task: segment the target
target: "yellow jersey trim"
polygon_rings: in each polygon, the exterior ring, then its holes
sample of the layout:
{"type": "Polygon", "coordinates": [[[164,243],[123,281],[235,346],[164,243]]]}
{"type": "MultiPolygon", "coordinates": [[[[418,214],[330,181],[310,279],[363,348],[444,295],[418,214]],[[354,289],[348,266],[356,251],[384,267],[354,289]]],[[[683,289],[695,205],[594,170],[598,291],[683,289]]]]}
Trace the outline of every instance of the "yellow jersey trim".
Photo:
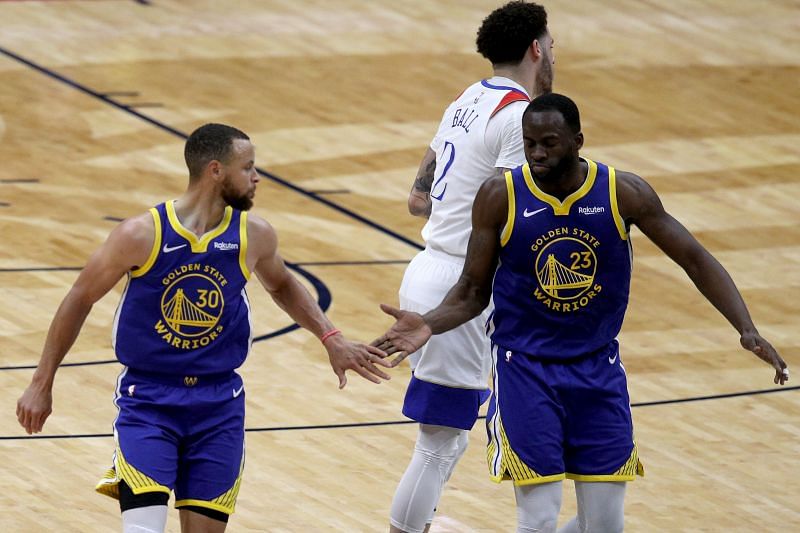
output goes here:
{"type": "Polygon", "coordinates": [[[181,223],[175,211],[174,200],[165,203],[167,216],[170,224],[175,231],[189,242],[193,253],[201,253],[206,252],[209,242],[226,231],[230,223],[232,216],[232,207],[226,206],[223,217],[220,223],[217,227],[198,238],[194,233],[184,227],[181,223]]]}
{"type": "Polygon", "coordinates": [[[114,467],[108,469],[99,483],[95,486],[95,490],[101,494],[117,499],[119,499],[119,482],[124,480],[135,495],[153,492],[159,492],[170,494],[170,489],[146,475],[128,463],[125,459],[119,446],[115,452],[114,467]]]}
{"type": "Polygon", "coordinates": [[[490,479],[496,483],[510,479],[518,486],[545,483],[565,479],[565,473],[541,476],[526,464],[522,460],[512,448],[506,434],[502,420],[498,419],[497,423],[499,432],[496,436],[497,444],[493,439],[487,447],[487,457],[490,469],[490,479]],[[496,475],[493,467],[494,455],[498,450],[497,445],[501,454],[499,467],[496,475]]]}
{"type": "Polygon", "coordinates": [[[566,475],[564,473],[552,475],[539,477],[531,479],[514,480],[514,486],[520,486],[533,485],[558,481],[565,479],[566,475]]]}
{"type": "Polygon", "coordinates": [[[178,508],[188,506],[193,506],[211,509],[230,515],[234,512],[234,508],[203,500],[189,499],[183,499],[175,502],[175,507],[178,508]]]}
{"type": "Polygon", "coordinates": [[[594,184],[597,171],[597,166],[595,162],[586,158],[582,158],[588,163],[588,173],[584,182],[576,191],[572,193],[562,202],[555,197],[542,191],[536,184],[530,170],[529,164],[525,164],[522,169],[526,184],[533,195],[537,198],[553,207],[554,215],[568,215],[571,207],[575,202],[586,195],[590,191],[594,184]]]}
{"type": "Polygon", "coordinates": [[[628,240],[628,233],[623,219],[619,211],[617,198],[616,181],[615,169],[609,165],[608,169],[609,173],[609,189],[611,210],[614,221],[620,236],[622,240],[628,240]]]}
{"type": "Polygon", "coordinates": [[[131,271],[131,277],[135,278],[140,277],[147,273],[152,267],[157,259],[161,244],[161,237],[162,233],[161,228],[161,222],[160,217],[156,208],[150,208],[150,212],[153,218],[155,231],[153,246],[146,262],[141,266],[131,271]]]}
{"type": "Polygon", "coordinates": [[[501,233],[501,246],[505,246],[510,239],[513,229],[516,212],[515,201],[515,197],[512,172],[508,170],[505,174],[505,179],[508,197],[508,208],[507,221],[501,233]]]}
{"type": "Polygon", "coordinates": [[[247,212],[244,211],[240,212],[239,237],[240,244],[239,251],[239,264],[242,272],[246,280],[250,280],[251,273],[248,268],[246,262],[248,240],[247,239],[247,212]]]}
{"type": "Polygon", "coordinates": [[[229,490],[217,497],[211,500],[183,499],[175,502],[175,507],[178,508],[184,506],[197,506],[211,509],[232,515],[235,511],[235,506],[241,484],[244,464],[244,453],[240,465],[239,475],[233,485],[229,490]]]}
{"type": "Polygon", "coordinates": [[[633,475],[583,475],[566,473],[566,478],[577,481],[590,482],[626,481],[633,481],[636,477],[633,475]]]}
{"type": "Polygon", "coordinates": [[[566,473],[566,477],[573,480],[589,482],[624,481],[633,481],[637,475],[644,476],[644,467],[638,455],[638,447],[634,442],[634,447],[629,457],[623,465],[616,471],[610,474],[600,475],[586,475],[566,473]]]}

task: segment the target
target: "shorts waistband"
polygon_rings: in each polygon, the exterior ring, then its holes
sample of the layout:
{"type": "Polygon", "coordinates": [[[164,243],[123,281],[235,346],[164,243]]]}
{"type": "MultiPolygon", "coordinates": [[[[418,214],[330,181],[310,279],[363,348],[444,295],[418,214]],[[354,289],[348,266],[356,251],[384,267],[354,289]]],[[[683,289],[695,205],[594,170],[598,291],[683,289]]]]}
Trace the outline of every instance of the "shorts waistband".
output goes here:
{"type": "Polygon", "coordinates": [[[499,353],[504,353],[509,350],[514,354],[518,354],[542,363],[565,364],[570,364],[596,357],[603,357],[619,350],[619,341],[615,339],[610,342],[594,350],[580,354],[565,356],[552,356],[542,355],[518,351],[505,347],[502,344],[492,343],[493,349],[496,347],[499,353]]]}
{"type": "Polygon", "coordinates": [[[126,374],[126,378],[161,384],[162,385],[178,387],[187,387],[206,386],[228,381],[237,375],[235,371],[231,371],[213,374],[193,375],[164,374],[144,371],[128,368],[126,374]]]}

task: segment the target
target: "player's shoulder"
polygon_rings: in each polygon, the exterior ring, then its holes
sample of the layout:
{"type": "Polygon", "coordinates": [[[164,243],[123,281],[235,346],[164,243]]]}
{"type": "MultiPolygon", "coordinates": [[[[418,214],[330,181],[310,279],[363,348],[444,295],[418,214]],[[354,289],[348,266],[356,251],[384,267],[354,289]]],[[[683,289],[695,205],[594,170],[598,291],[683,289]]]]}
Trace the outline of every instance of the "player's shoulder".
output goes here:
{"type": "Polygon", "coordinates": [[[644,213],[656,209],[660,209],[661,203],[656,192],[648,182],[640,176],[634,173],[615,169],[615,176],[617,200],[621,214],[625,218],[637,219],[644,213]]]}
{"type": "Polygon", "coordinates": [[[614,169],[616,187],[619,194],[632,195],[639,196],[652,191],[652,187],[640,176],[632,172],[616,169],[614,169]]]}
{"type": "Polygon", "coordinates": [[[275,233],[273,226],[264,218],[251,212],[247,212],[247,228],[248,234],[257,235],[265,235],[271,233],[275,233]]]}
{"type": "Polygon", "coordinates": [[[155,221],[152,213],[148,211],[125,219],[112,231],[112,235],[119,239],[131,242],[139,242],[141,243],[152,242],[154,236],[155,226],[155,221]]]}
{"type": "Polygon", "coordinates": [[[248,212],[247,217],[247,230],[248,254],[253,254],[257,263],[263,259],[274,257],[278,249],[278,238],[277,233],[273,226],[265,219],[257,215],[248,212]]]}
{"type": "Polygon", "coordinates": [[[248,212],[247,217],[247,235],[248,247],[267,253],[273,252],[277,246],[278,237],[275,228],[264,218],[255,214],[248,212]]]}
{"type": "Polygon", "coordinates": [[[502,197],[504,200],[507,196],[507,175],[512,173],[512,170],[503,171],[499,170],[495,175],[488,179],[481,185],[480,192],[488,198],[502,197]]]}

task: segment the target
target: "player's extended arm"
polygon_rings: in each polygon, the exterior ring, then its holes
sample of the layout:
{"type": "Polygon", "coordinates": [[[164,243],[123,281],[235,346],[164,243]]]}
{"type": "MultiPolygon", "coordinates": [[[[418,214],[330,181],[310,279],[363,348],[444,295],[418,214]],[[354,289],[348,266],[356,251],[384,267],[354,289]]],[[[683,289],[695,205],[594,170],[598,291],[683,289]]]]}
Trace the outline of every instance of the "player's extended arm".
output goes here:
{"type": "Polygon", "coordinates": [[[743,298],[727,271],[695,238],[683,225],[665,211],[657,194],[643,179],[631,173],[617,172],[618,200],[622,217],[629,223],[636,224],[642,232],[684,270],[699,290],[739,332],[741,345],[772,366],[776,371],[774,382],[782,384],[789,378],[786,364],[770,343],[760,336],[751,318],[743,298]]]}
{"type": "Polygon", "coordinates": [[[380,309],[396,318],[395,324],[381,337],[372,343],[390,354],[402,352],[391,364],[396,365],[406,356],[420,348],[433,334],[439,334],[454,328],[477,316],[490,302],[492,280],[497,266],[500,247],[500,232],[507,219],[508,203],[506,184],[503,176],[485,181],[480,188],[474,201],[472,215],[472,229],[464,267],[458,281],[449,291],[440,305],[424,315],[401,310],[382,304],[380,309]]]}
{"type": "Polygon", "coordinates": [[[436,153],[430,148],[428,148],[420,164],[419,169],[408,198],[408,210],[412,215],[426,218],[430,216],[432,205],[430,194],[434,179],[434,175],[436,167],[436,153]]]}
{"type": "MultiPolygon", "coordinates": [[[[248,216],[248,241],[252,243],[250,249],[255,249],[256,256],[255,273],[262,284],[279,307],[302,327],[310,331],[320,338],[326,333],[334,330],[334,326],[303,285],[290,273],[277,249],[277,235],[273,228],[264,220],[254,216],[248,216]]],[[[327,351],[333,371],[339,378],[339,388],[343,388],[347,382],[345,371],[349,369],[375,383],[380,383],[380,377],[387,380],[391,377],[379,369],[376,365],[390,367],[389,363],[383,360],[385,353],[375,347],[349,341],[340,334],[327,336],[323,343],[327,351]]]]}
{"type": "Polygon", "coordinates": [[[51,323],[39,363],[31,381],[17,403],[17,418],[28,434],[40,432],[52,409],[52,389],[57,369],[76,339],[94,303],[111,290],[126,272],[145,263],[150,254],[154,238],[154,228],[152,216],[148,213],[123,222],[113,230],[105,242],[91,257],[66,296],[61,303],[51,323]]]}

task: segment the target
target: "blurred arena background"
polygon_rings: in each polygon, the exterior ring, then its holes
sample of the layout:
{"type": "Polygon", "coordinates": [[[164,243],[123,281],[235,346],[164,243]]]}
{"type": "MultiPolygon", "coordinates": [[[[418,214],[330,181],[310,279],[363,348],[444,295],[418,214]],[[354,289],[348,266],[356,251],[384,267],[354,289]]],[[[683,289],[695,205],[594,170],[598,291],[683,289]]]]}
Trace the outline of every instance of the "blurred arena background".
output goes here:
{"type": "MultiPolygon", "coordinates": [[[[92,491],[112,457],[113,386],[120,369],[110,348],[110,326],[121,286],[95,307],[55,383],[55,410],[41,435],[29,438],[17,424],[14,404],[31,377],[53,313],[86,259],[118,221],[182,192],[188,179],[182,155],[185,136],[205,121],[232,123],[252,136],[262,177],[254,208],[278,229],[283,256],[349,337],[370,341],[389,325],[377,303],[394,303],[405,265],[419,248],[421,221],[406,214],[406,199],[419,162],[447,104],[470,82],[490,75],[490,65],[474,52],[474,35],[483,17],[502,2],[479,0],[270,0],[258,1],[98,0],[94,1],[0,1],[0,384],[1,530],[11,532],[75,532],[119,530],[117,503],[92,491]]],[[[800,4],[795,0],[653,0],[545,1],[556,46],[555,90],[573,98],[581,108],[587,156],[642,175],[656,188],[667,206],[728,269],[744,294],[756,322],[794,371],[800,363],[800,150],[800,4]]],[[[777,391],[770,368],[739,347],[736,333],[691,285],[687,277],[640,234],[634,234],[635,263],[631,302],[621,338],[640,452],[648,474],[627,488],[627,531],[789,531],[800,529],[800,395],[795,380],[777,391]]],[[[378,387],[352,376],[346,389],[339,392],[322,347],[308,332],[296,330],[260,289],[251,290],[258,340],[243,370],[247,393],[247,462],[239,501],[228,531],[386,531],[392,494],[409,458],[416,431],[399,413],[409,372],[405,363],[378,387]]],[[[516,527],[512,487],[489,482],[484,458],[485,430],[479,420],[466,455],[444,493],[432,532],[510,532],[516,527]]],[[[561,518],[575,513],[574,496],[568,481],[561,518]]],[[[168,531],[178,531],[177,514],[171,510],[168,531]]]]}

